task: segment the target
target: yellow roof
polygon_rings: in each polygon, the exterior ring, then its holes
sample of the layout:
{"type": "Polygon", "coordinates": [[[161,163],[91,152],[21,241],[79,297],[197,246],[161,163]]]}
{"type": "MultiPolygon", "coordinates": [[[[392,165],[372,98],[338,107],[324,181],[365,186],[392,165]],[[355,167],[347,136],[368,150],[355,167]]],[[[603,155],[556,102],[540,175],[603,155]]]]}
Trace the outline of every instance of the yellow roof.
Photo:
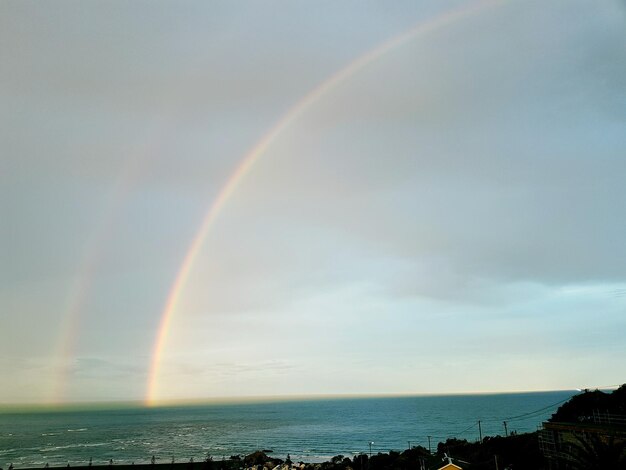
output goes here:
{"type": "Polygon", "coordinates": [[[448,463],[442,467],[441,467],[437,470],[453,470],[457,469],[459,470],[463,470],[462,467],[456,465],[452,463],[448,463]]]}

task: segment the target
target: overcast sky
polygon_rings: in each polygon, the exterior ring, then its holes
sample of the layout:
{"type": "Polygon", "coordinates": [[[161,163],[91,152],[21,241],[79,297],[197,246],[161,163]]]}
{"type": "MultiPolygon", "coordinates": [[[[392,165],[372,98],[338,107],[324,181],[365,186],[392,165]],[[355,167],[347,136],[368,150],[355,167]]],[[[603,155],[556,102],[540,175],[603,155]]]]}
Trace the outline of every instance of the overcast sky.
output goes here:
{"type": "Polygon", "coordinates": [[[342,1],[163,1],[4,1],[0,3],[0,276],[0,403],[144,399],[152,353],[167,295],[206,212],[247,152],[305,95],[359,57],[414,27],[459,11],[468,11],[393,48],[322,94],[279,135],[240,182],[207,235],[180,297],[163,351],[157,391],[160,399],[263,395],[478,392],[580,388],[619,384],[626,379],[626,9],[625,1],[506,1],[489,3],[431,0],[386,2],[342,1]]]}

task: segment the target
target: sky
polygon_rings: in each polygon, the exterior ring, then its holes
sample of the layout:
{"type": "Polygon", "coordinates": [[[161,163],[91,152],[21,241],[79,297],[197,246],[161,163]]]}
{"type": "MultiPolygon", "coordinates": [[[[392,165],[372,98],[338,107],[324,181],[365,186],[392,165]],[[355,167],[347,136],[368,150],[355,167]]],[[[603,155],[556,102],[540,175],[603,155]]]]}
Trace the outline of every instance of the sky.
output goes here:
{"type": "Polygon", "coordinates": [[[45,2],[7,0],[0,3],[0,375],[0,403],[53,403],[128,400],[152,402],[223,397],[347,394],[414,394],[566,389],[608,386],[625,382],[626,368],[626,2],[613,0],[494,1],[169,1],[45,2]],[[177,294],[164,329],[163,320],[172,291],[177,294]],[[197,239],[191,263],[183,265],[197,239]]]}

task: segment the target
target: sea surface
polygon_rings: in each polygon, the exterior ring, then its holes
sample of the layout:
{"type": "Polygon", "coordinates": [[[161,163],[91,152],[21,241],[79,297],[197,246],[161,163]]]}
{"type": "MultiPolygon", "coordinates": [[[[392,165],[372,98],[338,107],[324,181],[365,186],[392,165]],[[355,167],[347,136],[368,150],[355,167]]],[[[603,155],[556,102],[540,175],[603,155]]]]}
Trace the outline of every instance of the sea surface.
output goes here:
{"type": "Polygon", "coordinates": [[[11,462],[16,468],[86,464],[91,457],[94,464],[117,463],[149,463],[153,454],[159,462],[203,460],[208,452],[216,460],[233,455],[244,455],[258,449],[272,450],[272,456],[284,459],[289,453],[293,461],[314,462],[328,460],[335,455],[351,456],[371,449],[373,453],[407,449],[409,443],[427,448],[429,435],[433,451],[439,442],[449,437],[477,440],[481,430],[483,436],[505,434],[503,421],[507,421],[508,432],[526,432],[534,430],[576,391],[476,395],[423,396],[380,398],[350,398],[237,404],[201,405],[156,408],[124,407],[103,409],[36,412],[14,412],[4,409],[0,414],[0,467],[7,468],[11,462]]]}

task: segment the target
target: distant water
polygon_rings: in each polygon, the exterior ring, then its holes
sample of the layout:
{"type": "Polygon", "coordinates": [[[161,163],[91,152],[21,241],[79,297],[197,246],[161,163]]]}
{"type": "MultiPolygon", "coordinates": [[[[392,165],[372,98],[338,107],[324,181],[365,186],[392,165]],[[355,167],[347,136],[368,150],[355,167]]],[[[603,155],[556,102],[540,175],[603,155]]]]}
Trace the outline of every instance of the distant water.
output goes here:
{"type": "Polygon", "coordinates": [[[368,452],[371,441],[373,453],[407,449],[408,443],[428,447],[427,436],[431,436],[432,447],[449,437],[477,440],[479,436],[478,419],[484,435],[504,435],[503,421],[507,419],[509,431],[525,432],[534,430],[575,392],[552,392],[512,394],[340,399],[157,408],[131,408],[82,411],[7,413],[0,414],[0,466],[6,469],[11,462],[17,467],[52,465],[59,466],[85,464],[92,456],[94,464],[108,463],[110,458],[116,463],[148,463],[153,454],[162,462],[177,461],[202,460],[208,451],[216,460],[236,454],[245,454],[257,449],[272,449],[274,456],[284,459],[289,452],[293,461],[313,462],[327,460],[338,454],[349,456],[362,452],[368,452]]]}

